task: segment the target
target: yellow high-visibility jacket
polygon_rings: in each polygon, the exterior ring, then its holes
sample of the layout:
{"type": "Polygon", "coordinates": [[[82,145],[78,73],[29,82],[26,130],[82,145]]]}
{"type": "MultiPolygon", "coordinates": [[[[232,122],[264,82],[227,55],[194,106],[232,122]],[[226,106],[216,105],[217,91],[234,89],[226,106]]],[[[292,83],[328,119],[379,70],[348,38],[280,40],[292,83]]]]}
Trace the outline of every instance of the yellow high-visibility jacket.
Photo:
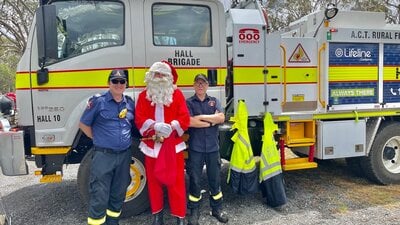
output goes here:
{"type": "Polygon", "coordinates": [[[257,175],[256,165],[251,145],[247,127],[248,113],[247,108],[244,101],[239,101],[237,109],[235,116],[230,119],[230,121],[234,122],[232,129],[236,129],[235,133],[231,139],[234,143],[234,144],[230,160],[230,169],[228,177],[228,181],[233,189],[235,193],[244,194],[257,192],[258,188],[257,175]]]}

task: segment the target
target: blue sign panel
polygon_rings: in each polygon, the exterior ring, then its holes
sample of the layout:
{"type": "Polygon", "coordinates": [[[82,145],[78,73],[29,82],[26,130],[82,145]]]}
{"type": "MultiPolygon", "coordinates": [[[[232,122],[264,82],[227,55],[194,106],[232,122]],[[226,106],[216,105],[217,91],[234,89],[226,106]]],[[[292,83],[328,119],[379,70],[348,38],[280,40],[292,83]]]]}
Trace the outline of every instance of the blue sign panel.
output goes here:
{"type": "Polygon", "coordinates": [[[378,65],[379,48],[379,44],[363,43],[331,43],[329,49],[329,66],[342,65],[378,65]]]}
{"type": "Polygon", "coordinates": [[[385,44],[384,47],[384,65],[387,66],[395,66],[400,65],[400,45],[398,44],[385,44]]]}
{"type": "Polygon", "coordinates": [[[383,102],[385,103],[400,102],[400,82],[384,82],[383,87],[383,102]]]}
{"type": "Polygon", "coordinates": [[[354,82],[346,83],[338,82],[333,82],[329,84],[329,105],[352,104],[374,103],[378,102],[377,93],[377,82],[354,82]]]}
{"type": "Polygon", "coordinates": [[[355,104],[378,103],[378,74],[377,70],[379,59],[379,45],[371,43],[331,43],[329,49],[329,64],[330,68],[329,73],[329,105],[351,104],[355,104]]]}
{"type": "Polygon", "coordinates": [[[386,103],[400,102],[400,48],[400,44],[385,44],[384,47],[384,69],[383,94],[383,102],[386,103]]]}

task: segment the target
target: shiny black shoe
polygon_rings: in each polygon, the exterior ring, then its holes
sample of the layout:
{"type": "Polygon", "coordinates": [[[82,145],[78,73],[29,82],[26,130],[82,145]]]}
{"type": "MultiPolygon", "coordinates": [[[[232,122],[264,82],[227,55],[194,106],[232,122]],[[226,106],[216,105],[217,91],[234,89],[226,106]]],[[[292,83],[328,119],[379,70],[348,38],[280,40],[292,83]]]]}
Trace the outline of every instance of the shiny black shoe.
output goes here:
{"type": "Polygon", "coordinates": [[[158,212],[160,213],[154,214],[154,219],[152,225],[164,225],[163,216],[163,211],[158,212]]]}
{"type": "Polygon", "coordinates": [[[211,215],[216,218],[219,222],[223,223],[227,223],[229,219],[226,213],[225,213],[220,210],[212,210],[211,215]]]}
{"type": "Polygon", "coordinates": [[[191,213],[188,218],[188,225],[199,225],[198,221],[199,219],[200,214],[199,213],[199,208],[193,208],[192,210],[191,208],[191,213]]]}
{"type": "Polygon", "coordinates": [[[184,218],[177,218],[177,225],[184,225],[184,218]]]}

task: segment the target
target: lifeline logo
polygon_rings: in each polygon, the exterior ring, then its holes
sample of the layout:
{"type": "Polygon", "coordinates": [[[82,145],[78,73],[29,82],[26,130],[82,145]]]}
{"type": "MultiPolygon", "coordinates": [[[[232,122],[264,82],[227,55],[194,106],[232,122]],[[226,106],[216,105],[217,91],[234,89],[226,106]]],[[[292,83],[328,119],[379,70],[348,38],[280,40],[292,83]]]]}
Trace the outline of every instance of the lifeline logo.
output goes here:
{"type": "Polygon", "coordinates": [[[341,58],[339,57],[354,58],[361,58],[364,60],[371,60],[369,59],[373,56],[372,55],[371,51],[352,48],[337,48],[335,51],[335,53],[336,57],[341,58]]]}

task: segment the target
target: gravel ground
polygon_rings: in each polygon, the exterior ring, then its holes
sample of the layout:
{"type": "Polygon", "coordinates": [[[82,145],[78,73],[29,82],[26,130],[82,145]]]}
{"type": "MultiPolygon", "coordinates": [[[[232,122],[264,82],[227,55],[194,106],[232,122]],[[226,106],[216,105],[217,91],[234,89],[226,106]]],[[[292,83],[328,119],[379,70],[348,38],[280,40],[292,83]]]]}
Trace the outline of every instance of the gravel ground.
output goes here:
{"type": "MultiPolygon", "coordinates": [[[[277,211],[264,205],[260,193],[247,196],[239,196],[231,192],[230,187],[224,184],[222,188],[224,195],[224,210],[231,216],[228,225],[300,224],[304,225],[315,224],[375,224],[400,224],[400,185],[381,186],[372,183],[349,172],[343,161],[325,161],[320,163],[317,169],[288,172],[285,173],[286,191],[288,198],[288,203],[282,211],[277,211]]],[[[86,224],[86,207],[79,198],[76,183],[77,165],[68,165],[64,170],[64,182],[54,184],[40,184],[37,177],[31,175],[15,177],[6,177],[0,174],[0,188],[1,194],[0,215],[4,209],[11,220],[11,225],[53,225],[62,224],[71,225],[86,224]]],[[[120,225],[140,225],[151,224],[152,218],[148,210],[140,215],[134,217],[122,219],[120,225]]],[[[207,201],[203,201],[201,209],[200,225],[213,225],[220,224],[213,217],[209,216],[209,206],[207,201]]],[[[175,220],[167,215],[165,224],[175,224],[175,220]]],[[[222,176],[226,180],[228,164],[224,164],[222,176]]],[[[28,164],[32,174],[35,167],[31,160],[28,164]]],[[[203,196],[205,200],[208,200],[208,196],[203,196]]]]}

